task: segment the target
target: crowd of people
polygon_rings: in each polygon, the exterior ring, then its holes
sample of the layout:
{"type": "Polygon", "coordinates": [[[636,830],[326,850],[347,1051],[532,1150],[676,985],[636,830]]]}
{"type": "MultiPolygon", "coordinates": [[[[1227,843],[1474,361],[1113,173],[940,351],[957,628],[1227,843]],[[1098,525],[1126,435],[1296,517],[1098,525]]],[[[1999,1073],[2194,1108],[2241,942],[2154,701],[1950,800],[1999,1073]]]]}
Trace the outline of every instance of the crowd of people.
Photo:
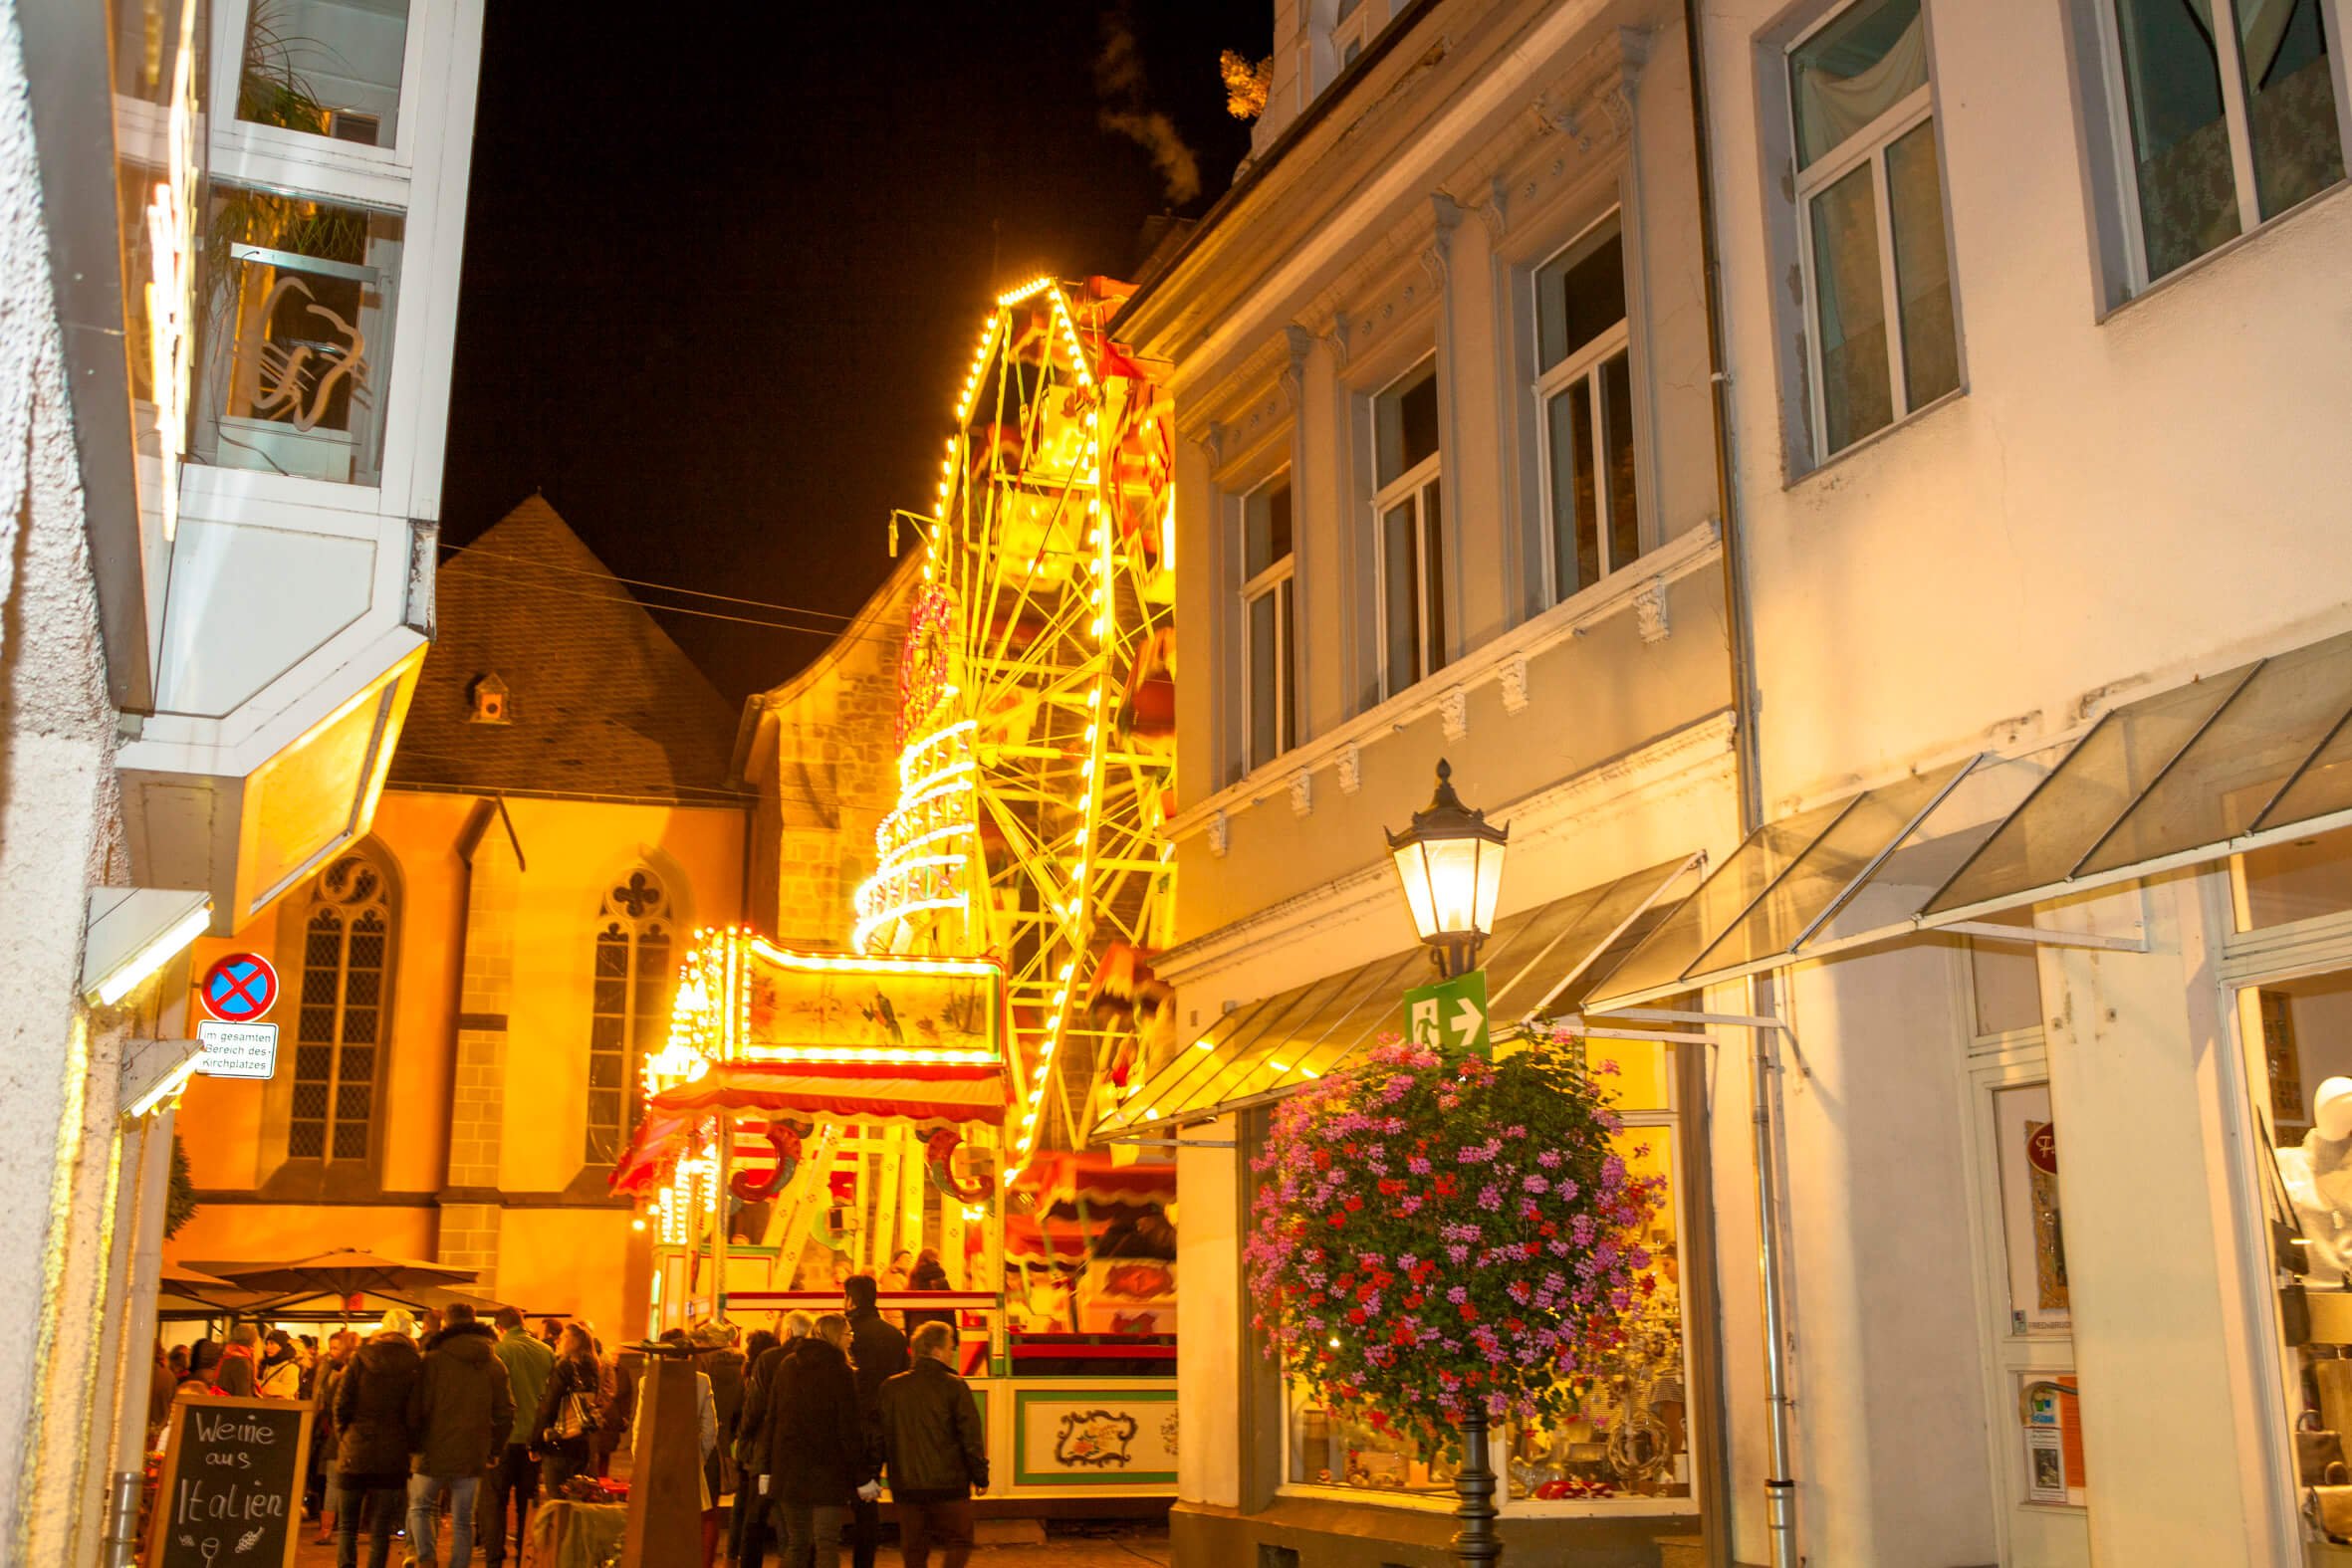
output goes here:
{"type": "MultiPolygon", "coordinates": [[[[637,1438],[638,1355],[606,1352],[588,1324],[543,1319],[537,1335],[513,1307],[483,1325],[467,1305],[416,1316],[395,1308],[371,1334],[338,1331],[325,1344],[241,1323],[226,1338],[173,1349],[157,1364],[158,1423],[173,1392],[303,1400],[318,1410],[308,1514],[337,1546],[337,1568],[357,1568],[359,1539],[369,1540],[369,1568],[388,1568],[394,1535],[406,1534],[404,1567],[440,1568],[441,1519],[448,1517],[448,1564],[519,1562],[531,1512],[542,1496],[582,1495],[579,1477],[602,1476],[637,1438]]],[[[861,1273],[845,1278],[841,1313],[791,1313],[738,1346],[735,1325],[709,1321],[640,1349],[692,1359],[703,1471],[703,1568],[764,1568],[774,1547],[784,1568],[831,1567],[845,1531],[855,1568],[873,1568],[880,1542],[880,1490],[889,1485],[905,1568],[964,1568],[973,1542],[973,1496],[988,1486],[988,1457],[976,1399],[958,1373],[959,1337],[951,1314],[909,1313],[903,1329],[876,1310],[877,1281],[861,1273]]]]}

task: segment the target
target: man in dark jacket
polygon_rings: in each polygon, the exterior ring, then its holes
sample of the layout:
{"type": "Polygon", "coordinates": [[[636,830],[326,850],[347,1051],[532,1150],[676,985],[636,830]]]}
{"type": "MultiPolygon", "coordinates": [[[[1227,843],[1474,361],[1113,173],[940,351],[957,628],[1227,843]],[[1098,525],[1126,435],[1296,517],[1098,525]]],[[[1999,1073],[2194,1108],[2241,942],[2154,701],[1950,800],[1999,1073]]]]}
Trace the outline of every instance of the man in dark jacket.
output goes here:
{"type": "Polygon", "coordinates": [[[821,1542],[828,1565],[854,1492],[874,1475],[846,1349],[850,1342],[849,1324],[841,1315],[828,1314],[817,1320],[815,1335],[777,1369],[767,1414],[769,1437],[766,1465],[783,1545],[782,1568],[815,1568],[821,1542]]]}
{"type": "Polygon", "coordinates": [[[769,1418],[780,1368],[813,1340],[816,1319],[797,1310],[783,1318],[781,1343],[763,1352],[747,1371],[742,1408],[738,1416],[735,1455],[740,1470],[738,1509],[746,1519],[738,1537],[736,1559],[741,1568],[759,1568],[764,1561],[769,1533],[770,1496],[766,1481],[771,1429],[769,1418]]]}
{"type": "Polygon", "coordinates": [[[408,1548],[418,1568],[435,1568],[435,1538],[439,1500],[445,1491],[450,1494],[452,1515],[451,1568],[462,1568],[471,1563],[478,1483],[493,1455],[502,1453],[517,1415],[505,1367],[494,1352],[495,1335],[477,1320],[471,1307],[460,1302],[445,1309],[443,1330],[426,1341],[425,1355],[409,1399],[408,1420],[414,1471],[409,1483],[408,1548]]]}
{"type": "MultiPolygon", "coordinates": [[[[878,1455],[880,1442],[878,1399],[884,1382],[909,1368],[907,1337],[876,1310],[877,1284],[870,1274],[852,1274],[842,1282],[851,1336],[848,1352],[854,1367],[858,1410],[866,1432],[868,1448],[878,1455]]],[[[877,1502],[863,1497],[853,1500],[852,1568],[874,1568],[880,1533],[879,1509],[877,1502]]]]}
{"type": "Polygon", "coordinates": [[[958,1350],[956,1330],[932,1321],[919,1326],[911,1342],[912,1366],[883,1385],[879,1403],[887,1476],[898,1515],[904,1568],[928,1568],[930,1544],[941,1546],[943,1568],[965,1568],[973,1542],[972,1492],[986,1489],[989,1473],[984,1435],[977,1406],[968,1385],[955,1371],[958,1350]]]}
{"type": "Polygon", "coordinates": [[[398,1527],[409,1464],[408,1402],[420,1370],[420,1356],[409,1333],[413,1323],[406,1312],[388,1312],[381,1329],[353,1356],[334,1382],[334,1416],[337,1438],[335,1460],[338,1568],[357,1568],[357,1535],[363,1523],[371,1537],[370,1568],[386,1568],[393,1531],[398,1527]]]}

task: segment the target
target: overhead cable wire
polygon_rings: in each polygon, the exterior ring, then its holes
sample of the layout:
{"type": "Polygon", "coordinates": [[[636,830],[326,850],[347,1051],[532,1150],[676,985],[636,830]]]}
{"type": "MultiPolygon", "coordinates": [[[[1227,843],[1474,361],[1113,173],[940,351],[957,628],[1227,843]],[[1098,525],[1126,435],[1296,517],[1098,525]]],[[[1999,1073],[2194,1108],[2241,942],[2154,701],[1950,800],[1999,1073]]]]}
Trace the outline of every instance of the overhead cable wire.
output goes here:
{"type": "Polygon", "coordinates": [[[482,549],[479,545],[457,548],[451,559],[452,565],[459,558],[470,557],[519,562],[545,570],[559,572],[793,614],[801,614],[847,623],[853,622],[858,616],[814,608],[695,589],[672,583],[623,576],[610,571],[564,565],[534,557],[482,549]]]}
{"type": "Polygon", "coordinates": [[[861,633],[843,627],[799,625],[783,621],[729,614],[724,612],[650,601],[631,594],[604,594],[517,576],[507,576],[485,570],[471,573],[477,579],[597,602],[632,606],[651,612],[685,615],[841,641],[893,642],[900,640],[892,634],[861,633]]]}

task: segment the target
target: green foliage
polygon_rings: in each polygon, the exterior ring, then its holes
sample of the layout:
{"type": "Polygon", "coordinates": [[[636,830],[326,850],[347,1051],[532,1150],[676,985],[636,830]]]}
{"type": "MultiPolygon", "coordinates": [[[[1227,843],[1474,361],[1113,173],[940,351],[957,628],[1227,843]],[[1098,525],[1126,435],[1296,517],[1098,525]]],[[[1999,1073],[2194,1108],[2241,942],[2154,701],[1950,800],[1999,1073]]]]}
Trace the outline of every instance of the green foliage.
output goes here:
{"type": "Polygon", "coordinates": [[[194,1194],[191,1169],[183,1146],[176,1132],[173,1136],[163,1232],[165,1238],[175,1235],[196,1214],[198,1207],[194,1194]]]}

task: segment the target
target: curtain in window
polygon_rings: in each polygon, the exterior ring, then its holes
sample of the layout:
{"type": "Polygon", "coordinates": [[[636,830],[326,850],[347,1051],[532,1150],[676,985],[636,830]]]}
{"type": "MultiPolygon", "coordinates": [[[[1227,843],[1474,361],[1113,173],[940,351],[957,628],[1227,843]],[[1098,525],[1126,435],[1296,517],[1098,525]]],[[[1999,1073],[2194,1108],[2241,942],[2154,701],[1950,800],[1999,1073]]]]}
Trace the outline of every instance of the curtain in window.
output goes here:
{"type": "Polygon", "coordinates": [[[1808,163],[1877,119],[1927,81],[1927,48],[1923,17],[1915,17],[1877,62],[1845,77],[1833,74],[1826,60],[1807,60],[1800,54],[1793,72],[1798,122],[1803,129],[1803,161],[1808,163]]]}

